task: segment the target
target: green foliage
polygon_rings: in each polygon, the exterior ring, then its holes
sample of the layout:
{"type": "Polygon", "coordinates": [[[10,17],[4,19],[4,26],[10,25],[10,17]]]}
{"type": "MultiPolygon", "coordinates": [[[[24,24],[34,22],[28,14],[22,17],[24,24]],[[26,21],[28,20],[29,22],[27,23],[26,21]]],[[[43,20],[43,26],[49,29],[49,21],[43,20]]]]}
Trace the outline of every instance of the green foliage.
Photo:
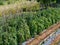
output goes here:
{"type": "Polygon", "coordinates": [[[7,15],[4,19],[4,17],[0,17],[0,45],[19,45],[20,44],[21,45],[21,43],[33,37],[34,37],[39,34],[45,29],[46,29],[50,26],[60,21],[60,9],[58,8],[59,9],[55,8],[57,9],[49,9],[36,12],[32,13],[28,12],[30,13],[25,13],[13,15],[9,15],[7,18],[7,15]]]}
{"type": "Polygon", "coordinates": [[[3,3],[4,2],[0,1],[0,5],[3,5],[3,3]]]}

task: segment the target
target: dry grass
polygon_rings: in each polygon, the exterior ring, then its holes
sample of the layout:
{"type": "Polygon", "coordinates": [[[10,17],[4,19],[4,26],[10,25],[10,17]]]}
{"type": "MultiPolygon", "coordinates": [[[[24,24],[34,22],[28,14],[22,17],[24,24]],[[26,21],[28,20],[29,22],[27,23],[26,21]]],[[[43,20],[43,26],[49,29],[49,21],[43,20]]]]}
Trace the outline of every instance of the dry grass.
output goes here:
{"type": "Polygon", "coordinates": [[[37,5],[39,10],[39,4],[36,2],[30,1],[32,2],[28,1],[24,1],[26,2],[17,3],[8,5],[0,6],[0,16],[5,15],[12,14],[19,13],[23,11],[23,8],[26,8],[28,10],[32,10],[32,9],[35,5],[37,8],[37,5]]]}

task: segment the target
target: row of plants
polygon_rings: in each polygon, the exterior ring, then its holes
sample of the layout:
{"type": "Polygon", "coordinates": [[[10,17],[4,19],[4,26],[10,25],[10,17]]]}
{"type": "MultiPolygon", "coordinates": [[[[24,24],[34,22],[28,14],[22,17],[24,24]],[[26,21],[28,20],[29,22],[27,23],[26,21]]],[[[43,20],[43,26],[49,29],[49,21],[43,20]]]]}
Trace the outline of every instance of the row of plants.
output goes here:
{"type": "Polygon", "coordinates": [[[0,0],[0,5],[5,5],[12,4],[24,1],[28,1],[26,0],[0,0]]]}
{"type": "Polygon", "coordinates": [[[45,29],[46,29],[50,26],[60,21],[60,9],[54,8],[56,9],[49,9],[36,12],[31,13],[33,12],[25,13],[17,14],[13,15],[9,15],[1,17],[0,18],[0,45],[21,45],[21,43],[31,38],[33,38],[38,35],[45,29]]]}
{"type": "Polygon", "coordinates": [[[32,11],[36,11],[40,9],[39,3],[35,1],[34,2],[32,1],[24,1],[26,2],[17,3],[10,5],[0,6],[0,16],[5,15],[14,14],[22,12],[26,12],[29,11],[27,12],[32,11]]]}

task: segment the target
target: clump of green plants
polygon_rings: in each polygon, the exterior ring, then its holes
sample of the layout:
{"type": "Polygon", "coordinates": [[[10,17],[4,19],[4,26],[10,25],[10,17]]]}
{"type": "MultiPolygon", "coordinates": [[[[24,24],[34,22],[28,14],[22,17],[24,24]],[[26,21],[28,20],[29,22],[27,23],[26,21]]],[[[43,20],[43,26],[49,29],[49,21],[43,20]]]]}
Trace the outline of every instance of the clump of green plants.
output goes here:
{"type": "Polygon", "coordinates": [[[24,13],[12,15],[7,15],[9,16],[6,15],[2,17],[0,17],[0,45],[21,45],[22,43],[23,42],[33,37],[33,38],[37,35],[38,35],[45,29],[46,29],[52,25],[60,21],[60,9],[58,8],[59,9],[56,8],[54,9],[49,9],[35,12],[24,13]]]}

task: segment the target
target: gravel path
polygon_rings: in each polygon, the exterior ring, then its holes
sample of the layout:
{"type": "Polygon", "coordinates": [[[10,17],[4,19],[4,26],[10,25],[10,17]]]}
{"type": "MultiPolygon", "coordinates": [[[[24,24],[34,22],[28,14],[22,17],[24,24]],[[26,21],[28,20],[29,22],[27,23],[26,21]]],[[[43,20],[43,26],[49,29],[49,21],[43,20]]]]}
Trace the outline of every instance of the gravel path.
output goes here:
{"type": "Polygon", "coordinates": [[[60,29],[58,29],[54,34],[49,37],[47,37],[49,38],[45,40],[42,44],[43,45],[50,45],[52,42],[56,37],[56,36],[60,34],[60,29]]]}
{"type": "Polygon", "coordinates": [[[60,33],[52,42],[50,45],[60,45],[60,33]]]}

